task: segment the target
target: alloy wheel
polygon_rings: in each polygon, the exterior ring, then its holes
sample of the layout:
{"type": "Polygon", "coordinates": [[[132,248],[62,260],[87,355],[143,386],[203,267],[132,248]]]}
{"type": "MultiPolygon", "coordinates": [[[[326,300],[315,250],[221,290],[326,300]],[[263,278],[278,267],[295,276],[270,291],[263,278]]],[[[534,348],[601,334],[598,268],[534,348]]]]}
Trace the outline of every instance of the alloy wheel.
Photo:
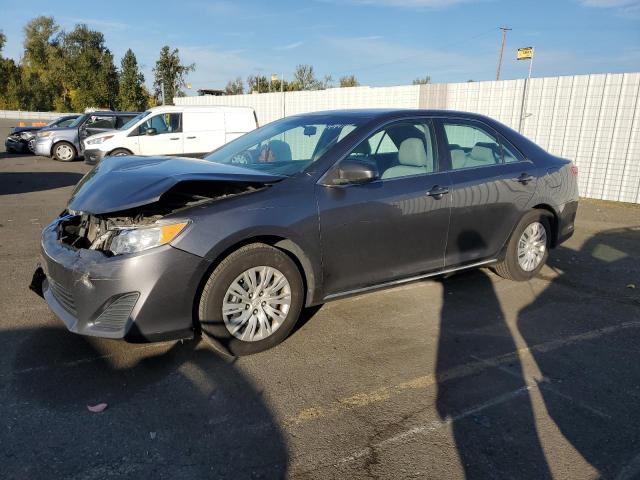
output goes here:
{"type": "Polygon", "coordinates": [[[546,230],[543,224],[539,222],[534,222],[527,226],[523,232],[518,242],[517,253],[519,266],[525,271],[529,272],[535,270],[543,261],[547,246],[547,235],[546,230]]]}
{"type": "Polygon", "coordinates": [[[223,299],[222,314],[226,328],[232,335],[241,340],[251,342],[262,340],[270,336],[280,327],[287,317],[291,304],[291,287],[285,275],[276,268],[268,266],[258,266],[246,270],[235,279],[228,288],[223,299]]]}

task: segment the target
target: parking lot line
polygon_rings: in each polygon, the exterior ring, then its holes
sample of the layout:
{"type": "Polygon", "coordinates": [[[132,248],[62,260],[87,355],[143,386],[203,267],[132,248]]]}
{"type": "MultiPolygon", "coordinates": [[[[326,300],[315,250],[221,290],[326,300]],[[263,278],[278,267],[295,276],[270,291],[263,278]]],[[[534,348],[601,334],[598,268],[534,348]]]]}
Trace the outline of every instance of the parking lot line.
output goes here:
{"type": "Polygon", "coordinates": [[[624,322],[620,324],[596,329],[543,343],[521,348],[503,355],[472,361],[450,369],[440,373],[437,379],[435,373],[414,378],[392,386],[387,386],[364,393],[359,393],[338,399],[325,405],[320,405],[307,408],[284,420],[284,424],[290,427],[314,420],[344,413],[351,410],[387,400],[406,391],[428,388],[442,382],[457,379],[476,374],[488,368],[504,366],[518,360],[521,356],[532,352],[547,353],[577,343],[591,340],[623,330],[640,327],[640,320],[624,322]]]}

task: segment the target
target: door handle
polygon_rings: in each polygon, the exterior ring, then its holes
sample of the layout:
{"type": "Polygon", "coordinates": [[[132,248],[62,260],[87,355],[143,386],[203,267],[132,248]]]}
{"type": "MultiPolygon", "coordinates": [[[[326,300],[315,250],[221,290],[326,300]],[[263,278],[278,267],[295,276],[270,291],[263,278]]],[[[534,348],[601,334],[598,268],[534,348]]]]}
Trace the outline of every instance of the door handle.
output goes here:
{"type": "Polygon", "coordinates": [[[449,193],[449,189],[448,187],[444,187],[437,185],[435,185],[428,191],[426,195],[432,197],[436,199],[441,199],[443,195],[447,194],[449,193]]]}
{"type": "Polygon", "coordinates": [[[194,139],[197,137],[195,136],[189,136],[185,138],[189,139],[194,139]]]}
{"type": "Polygon", "coordinates": [[[179,140],[179,137],[171,137],[170,140],[179,140]]]}
{"type": "Polygon", "coordinates": [[[529,182],[534,180],[534,177],[531,175],[527,173],[523,173],[518,177],[514,179],[514,180],[519,182],[525,185],[529,182]]]}

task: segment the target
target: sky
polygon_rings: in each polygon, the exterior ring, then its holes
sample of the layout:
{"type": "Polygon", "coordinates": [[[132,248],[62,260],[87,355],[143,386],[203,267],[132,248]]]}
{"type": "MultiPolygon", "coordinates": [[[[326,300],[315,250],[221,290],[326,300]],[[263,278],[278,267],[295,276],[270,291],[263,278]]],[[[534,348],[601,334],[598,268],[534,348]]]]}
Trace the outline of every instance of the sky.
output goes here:
{"type": "Polygon", "coordinates": [[[202,1],[180,0],[86,2],[29,0],[22,2],[0,0],[0,28],[8,37],[3,55],[18,60],[22,56],[23,27],[32,17],[50,14],[66,31],[81,22],[104,33],[107,47],[114,53],[117,63],[129,47],[135,52],[148,84],[152,84],[152,70],[162,45],[178,48],[183,62],[196,64],[196,70],[187,77],[192,89],[186,94],[195,94],[198,88],[223,88],[227,81],[238,76],[279,74],[289,80],[297,64],[312,64],[319,78],[330,74],[335,82],[342,76],[354,74],[363,85],[377,86],[406,85],[416,78],[429,75],[436,83],[491,80],[495,78],[501,35],[500,26],[510,27],[507,37],[501,79],[523,78],[527,75],[528,61],[515,61],[517,47],[534,46],[533,76],[546,76],[614,72],[640,71],[640,0],[338,0],[202,1]]]}

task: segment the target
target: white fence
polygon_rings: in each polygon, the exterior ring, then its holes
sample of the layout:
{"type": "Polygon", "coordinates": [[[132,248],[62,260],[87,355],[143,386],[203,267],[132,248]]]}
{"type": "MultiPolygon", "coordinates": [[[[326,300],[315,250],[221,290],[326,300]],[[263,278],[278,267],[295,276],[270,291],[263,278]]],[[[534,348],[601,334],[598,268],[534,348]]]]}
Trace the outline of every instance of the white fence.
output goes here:
{"type": "Polygon", "coordinates": [[[34,120],[53,120],[63,115],[70,115],[56,112],[34,112],[22,111],[4,110],[0,110],[0,119],[8,119],[19,120],[23,119],[34,120]]]}
{"type": "Polygon", "coordinates": [[[271,93],[255,95],[183,97],[173,99],[177,105],[227,105],[250,106],[256,110],[260,125],[285,116],[312,111],[348,108],[372,108],[377,107],[447,109],[474,112],[488,115],[518,130],[551,153],[573,160],[579,168],[580,195],[593,198],[640,203],[640,109],[638,105],[640,94],[640,73],[625,73],[536,78],[515,80],[372,88],[368,87],[340,88],[317,91],[271,93]]]}

